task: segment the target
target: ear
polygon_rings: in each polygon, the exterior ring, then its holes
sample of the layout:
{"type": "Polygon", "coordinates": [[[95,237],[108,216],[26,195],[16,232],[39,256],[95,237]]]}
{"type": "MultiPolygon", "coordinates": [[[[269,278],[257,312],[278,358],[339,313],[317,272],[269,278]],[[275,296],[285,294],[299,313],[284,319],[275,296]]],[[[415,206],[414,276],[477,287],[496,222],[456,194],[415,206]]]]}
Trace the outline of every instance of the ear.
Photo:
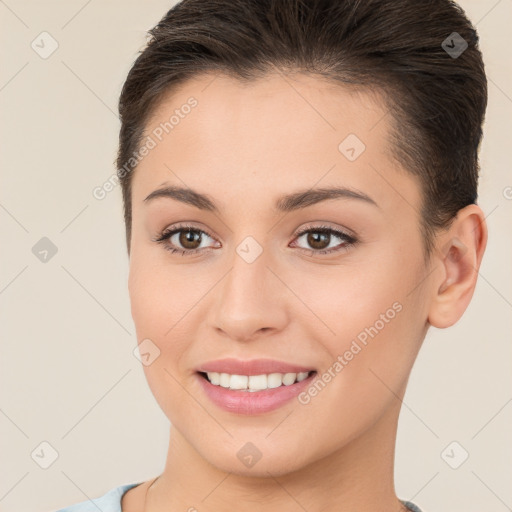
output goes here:
{"type": "Polygon", "coordinates": [[[433,284],[433,298],[430,305],[428,320],[431,325],[438,328],[445,328],[454,324],[460,319],[470,302],[473,295],[482,258],[486,247],[488,234],[484,213],[478,205],[472,204],[460,210],[448,231],[439,238],[434,256],[433,267],[441,267],[433,284]]]}

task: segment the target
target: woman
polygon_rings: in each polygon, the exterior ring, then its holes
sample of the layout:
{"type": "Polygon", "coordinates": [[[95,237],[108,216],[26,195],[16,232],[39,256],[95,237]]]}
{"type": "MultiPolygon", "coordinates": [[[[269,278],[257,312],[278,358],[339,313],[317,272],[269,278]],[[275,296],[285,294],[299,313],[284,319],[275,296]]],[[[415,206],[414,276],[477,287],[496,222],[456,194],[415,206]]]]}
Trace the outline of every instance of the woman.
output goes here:
{"type": "MultiPolygon", "coordinates": [[[[121,485],[94,502],[102,511],[255,510],[420,511],[418,505],[398,498],[394,490],[393,461],[398,418],[410,371],[429,327],[446,328],[459,321],[471,300],[488,235],[483,213],[477,204],[478,152],[487,100],[486,80],[476,32],[460,7],[447,0],[424,2],[413,0],[182,0],[150,31],[151,39],[130,70],[120,98],[121,131],[117,166],[124,199],[127,247],[130,260],[129,291],[141,358],[149,386],[170,423],[170,442],[164,472],[153,480],[121,485]]],[[[90,510],[90,501],[60,511],[90,510]]]]}

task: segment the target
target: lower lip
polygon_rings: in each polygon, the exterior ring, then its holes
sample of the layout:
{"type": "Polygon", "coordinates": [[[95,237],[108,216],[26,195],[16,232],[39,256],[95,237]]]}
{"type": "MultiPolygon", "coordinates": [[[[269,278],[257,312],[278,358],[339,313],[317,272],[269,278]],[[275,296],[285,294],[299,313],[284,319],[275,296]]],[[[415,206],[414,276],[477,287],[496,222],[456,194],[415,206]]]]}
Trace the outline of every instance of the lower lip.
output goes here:
{"type": "Polygon", "coordinates": [[[284,405],[302,392],[305,388],[309,386],[316,375],[316,372],[312,372],[306,379],[288,386],[284,385],[279,387],[255,392],[231,390],[220,386],[211,384],[209,381],[198,373],[197,376],[203,389],[212,402],[224,410],[238,414],[251,415],[273,411],[284,405]]]}

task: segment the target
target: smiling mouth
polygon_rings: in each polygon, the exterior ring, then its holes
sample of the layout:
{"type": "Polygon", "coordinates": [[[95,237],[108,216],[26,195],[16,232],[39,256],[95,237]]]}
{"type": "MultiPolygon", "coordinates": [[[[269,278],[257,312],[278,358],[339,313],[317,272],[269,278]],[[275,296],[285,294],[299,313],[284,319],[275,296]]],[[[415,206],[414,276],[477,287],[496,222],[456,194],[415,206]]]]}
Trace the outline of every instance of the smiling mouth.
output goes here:
{"type": "Polygon", "coordinates": [[[312,376],[317,371],[313,370],[299,373],[275,373],[255,375],[242,375],[214,372],[198,372],[199,375],[213,385],[234,391],[247,392],[255,392],[289,386],[302,381],[312,376]]]}

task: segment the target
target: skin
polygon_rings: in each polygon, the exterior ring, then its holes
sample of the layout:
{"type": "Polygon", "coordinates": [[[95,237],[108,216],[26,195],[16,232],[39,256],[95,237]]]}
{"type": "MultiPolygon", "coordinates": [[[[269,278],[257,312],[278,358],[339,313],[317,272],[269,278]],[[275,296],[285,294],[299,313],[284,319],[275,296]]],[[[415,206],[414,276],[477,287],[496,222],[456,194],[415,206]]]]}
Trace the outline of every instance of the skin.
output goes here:
{"type": "MultiPolygon", "coordinates": [[[[390,120],[382,99],[375,93],[354,92],[312,76],[275,73],[246,85],[226,76],[203,75],[190,80],[162,100],[147,126],[147,135],[193,95],[199,102],[139,164],[133,177],[133,222],[130,252],[129,292],[138,341],[148,338],[160,349],[160,356],[143,369],[152,393],[172,425],[165,469],[145,496],[152,479],[126,492],[122,502],[123,512],[176,510],[231,511],[235,502],[240,512],[272,510],[295,512],[301,506],[310,512],[331,510],[368,512],[404,510],[394,492],[393,465],[397,421],[409,374],[429,325],[444,329],[458,321],[471,301],[488,235],[483,212],[476,204],[461,210],[450,229],[439,234],[431,261],[425,266],[418,214],[421,192],[418,182],[390,159],[387,143],[390,120]],[[376,322],[397,301],[403,308],[306,406],[295,399],[269,414],[245,416],[222,410],[209,401],[196,379],[195,368],[206,361],[228,357],[247,359],[267,357],[315,368],[321,376],[346,351],[359,333],[376,322]],[[297,190],[334,186],[352,187],[371,197],[379,206],[348,198],[331,199],[285,215],[272,209],[276,198],[297,190]],[[172,254],[153,240],[163,229],[184,221],[211,233],[187,248],[212,248],[190,255],[172,254]],[[218,215],[168,198],[159,198],[146,204],[143,199],[165,182],[207,193],[219,208],[218,215]],[[323,247],[342,249],[328,254],[315,254],[307,235],[295,236],[300,229],[323,225],[355,233],[359,243],[343,249],[343,240],[332,234],[323,247]],[[350,132],[365,143],[367,149],[352,163],[337,148],[350,132]],[[237,246],[249,235],[261,245],[263,253],[250,265],[236,253],[237,246]],[[263,455],[250,469],[240,462],[236,454],[249,440],[263,455]]],[[[173,237],[174,244],[183,250],[178,234],[173,237]]]]}

